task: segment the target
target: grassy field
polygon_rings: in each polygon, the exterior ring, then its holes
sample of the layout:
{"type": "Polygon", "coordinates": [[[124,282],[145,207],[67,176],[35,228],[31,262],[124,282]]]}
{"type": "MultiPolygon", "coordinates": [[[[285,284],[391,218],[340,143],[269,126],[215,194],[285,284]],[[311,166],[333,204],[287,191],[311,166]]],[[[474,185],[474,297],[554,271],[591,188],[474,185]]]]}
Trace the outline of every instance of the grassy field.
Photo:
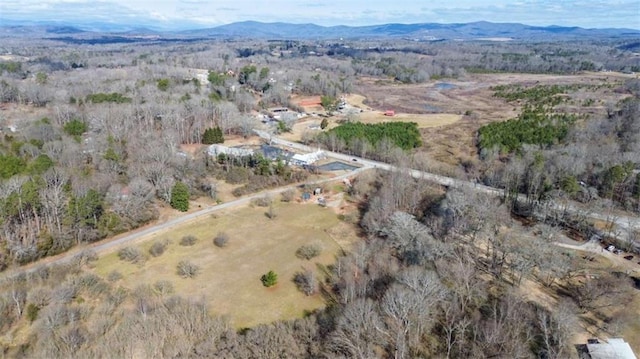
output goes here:
{"type": "Polygon", "coordinates": [[[228,316],[234,326],[241,328],[282,319],[301,317],[305,310],[313,310],[324,306],[324,299],[318,295],[308,297],[298,291],[292,281],[294,274],[306,268],[318,271],[317,264],[332,264],[341,248],[331,234],[335,233],[335,228],[341,228],[340,245],[347,245],[358,239],[353,230],[345,232],[344,227],[333,210],[312,204],[279,204],[274,208],[277,216],[273,221],[265,216],[266,208],[246,207],[213,217],[200,220],[155,236],[137,246],[148,255],[148,249],[156,240],[170,240],[165,254],[155,258],[150,256],[143,265],[132,264],[119,260],[116,252],[106,255],[98,260],[94,269],[97,274],[107,277],[111,271],[119,271],[123,276],[119,283],[128,288],[134,288],[141,284],[152,284],[159,280],[167,280],[173,283],[177,293],[203,299],[208,302],[213,313],[228,316]],[[200,274],[192,279],[183,279],[176,274],[176,265],[182,260],[188,260],[200,267],[200,274]],[[319,244],[323,250],[321,255],[309,261],[297,258],[294,253],[302,244],[319,244]],[[270,270],[274,270],[278,274],[279,282],[274,288],[264,288],[260,281],[260,276],[270,270]],[[224,248],[215,247],[211,241],[222,230],[231,237],[228,246],[224,248]],[[180,246],[179,241],[184,235],[195,235],[199,241],[193,246],[180,246]]]}
{"type": "Polygon", "coordinates": [[[385,116],[383,113],[375,111],[370,111],[361,113],[355,116],[356,120],[365,123],[372,123],[370,124],[389,122],[413,122],[417,123],[419,128],[428,128],[449,125],[455,123],[461,119],[462,115],[452,114],[406,114],[402,113],[392,116],[385,116]]]}

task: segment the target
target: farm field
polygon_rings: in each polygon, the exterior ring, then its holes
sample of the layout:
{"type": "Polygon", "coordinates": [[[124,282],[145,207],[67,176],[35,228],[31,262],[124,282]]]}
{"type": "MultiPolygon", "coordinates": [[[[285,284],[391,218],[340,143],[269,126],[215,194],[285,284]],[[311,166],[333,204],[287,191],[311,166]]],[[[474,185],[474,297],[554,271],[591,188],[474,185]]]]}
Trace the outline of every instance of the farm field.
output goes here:
{"type": "Polygon", "coordinates": [[[408,114],[404,113],[396,114],[393,116],[385,116],[382,112],[372,111],[370,112],[364,112],[355,116],[358,121],[365,123],[372,123],[372,124],[388,122],[413,122],[417,123],[419,128],[431,128],[454,124],[462,118],[462,115],[452,114],[408,114]]]}
{"type": "MultiPolygon", "coordinates": [[[[424,147],[420,150],[428,157],[449,166],[458,166],[464,161],[477,159],[477,148],[475,142],[475,134],[480,127],[492,122],[501,121],[516,117],[519,112],[518,105],[509,104],[503,99],[494,96],[493,86],[504,85],[519,85],[523,86],[584,84],[586,85],[615,84],[619,85],[633,76],[617,73],[589,72],[577,75],[520,74],[516,73],[488,74],[468,74],[457,79],[445,79],[422,84],[402,85],[381,82],[371,79],[361,79],[353,91],[361,95],[347,95],[348,102],[361,109],[371,109],[371,113],[381,113],[387,110],[395,110],[397,120],[404,114],[427,114],[445,116],[440,122],[434,121],[434,126],[421,126],[424,147]],[[452,120],[454,115],[458,116],[459,120],[446,123],[447,119],[452,120]]],[[[585,91],[573,95],[574,105],[569,105],[568,112],[581,113],[605,113],[605,107],[608,102],[615,102],[619,95],[612,89],[604,88],[594,93],[585,91]],[[595,99],[593,105],[586,107],[581,105],[582,101],[587,98],[595,99]]]]}
{"type": "MultiPolygon", "coordinates": [[[[512,74],[469,74],[461,78],[430,82],[423,84],[401,84],[382,82],[364,78],[359,80],[353,92],[344,96],[345,101],[354,111],[337,114],[329,118],[329,129],[338,126],[338,121],[346,119],[368,123],[378,123],[392,121],[416,122],[421,130],[424,146],[420,151],[430,158],[446,166],[457,166],[464,161],[477,158],[477,148],[475,142],[475,133],[482,126],[491,122],[502,121],[516,117],[519,112],[518,105],[510,104],[503,99],[494,96],[493,86],[504,85],[519,85],[525,87],[544,85],[564,85],[575,84],[592,85],[607,84],[616,85],[629,78],[629,75],[614,73],[587,73],[579,75],[512,74]],[[385,110],[395,110],[395,116],[384,116],[385,110]]],[[[604,88],[596,92],[583,91],[572,95],[573,104],[567,104],[567,112],[580,113],[605,113],[606,103],[613,102],[620,95],[611,89],[604,88]],[[593,104],[586,107],[580,104],[587,98],[595,99],[593,104]]],[[[308,134],[318,133],[322,118],[316,115],[298,121],[293,127],[291,132],[281,134],[282,138],[293,141],[300,141],[308,134]]],[[[296,99],[293,103],[303,103],[314,99],[310,97],[296,99]]],[[[317,114],[323,113],[322,108],[314,109],[317,114]]]]}
{"type": "Polygon", "coordinates": [[[153,242],[167,240],[169,243],[165,252],[159,257],[148,256],[144,264],[132,264],[118,259],[117,250],[100,258],[93,269],[99,276],[107,277],[112,271],[119,271],[123,276],[119,284],[131,289],[142,284],[152,284],[160,280],[170,281],[178,293],[205,300],[214,314],[227,316],[235,327],[241,328],[286,319],[301,317],[305,311],[310,311],[323,307],[325,303],[319,294],[306,296],[298,290],[292,281],[294,274],[305,269],[316,271],[317,278],[321,278],[319,267],[331,264],[342,248],[338,243],[348,246],[357,239],[355,229],[344,226],[332,208],[323,208],[313,203],[289,204],[279,203],[275,208],[276,218],[272,220],[265,215],[266,209],[262,207],[246,207],[196,221],[144,240],[137,245],[146,255],[153,242]],[[194,278],[181,278],[176,272],[176,265],[182,260],[187,260],[200,267],[199,275],[194,278]],[[310,260],[296,258],[295,251],[304,244],[318,244],[322,249],[321,255],[310,260]],[[278,285],[266,289],[260,282],[260,276],[271,269],[278,274],[278,285]],[[229,244],[223,248],[216,247],[211,240],[221,231],[229,235],[229,244]],[[195,235],[199,240],[192,246],[180,246],[179,241],[185,235],[195,235]],[[341,237],[333,239],[332,234],[341,237]]]}

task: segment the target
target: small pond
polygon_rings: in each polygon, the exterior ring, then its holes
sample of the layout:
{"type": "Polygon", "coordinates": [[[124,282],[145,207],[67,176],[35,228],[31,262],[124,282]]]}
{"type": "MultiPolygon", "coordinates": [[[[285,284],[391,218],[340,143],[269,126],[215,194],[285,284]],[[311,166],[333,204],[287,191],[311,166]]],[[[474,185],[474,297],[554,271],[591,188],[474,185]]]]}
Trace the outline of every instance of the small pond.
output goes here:
{"type": "Polygon", "coordinates": [[[448,90],[456,88],[456,85],[449,83],[444,82],[440,82],[435,84],[434,87],[439,90],[448,90]]]}

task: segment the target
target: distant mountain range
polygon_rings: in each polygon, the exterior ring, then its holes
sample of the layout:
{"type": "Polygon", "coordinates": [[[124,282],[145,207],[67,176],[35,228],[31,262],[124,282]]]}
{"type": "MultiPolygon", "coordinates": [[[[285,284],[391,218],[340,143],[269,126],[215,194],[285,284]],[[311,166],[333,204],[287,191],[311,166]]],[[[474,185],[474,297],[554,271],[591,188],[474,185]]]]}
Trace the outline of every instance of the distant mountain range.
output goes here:
{"type": "Polygon", "coordinates": [[[446,24],[431,23],[409,24],[388,24],[365,26],[321,26],[313,24],[267,23],[252,21],[244,21],[211,28],[182,31],[157,31],[144,28],[131,28],[110,24],[108,28],[99,24],[92,24],[91,28],[81,25],[53,23],[39,23],[21,24],[16,22],[6,23],[0,27],[0,36],[6,37],[17,36],[26,36],[48,38],[58,38],[62,36],[66,38],[83,39],[98,37],[108,37],[158,39],[164,40],[175,39],[230,38],[288,39],[358,39],[401,38],[420,41],[459,40],[491,40],[496,41],[513,40],[526,41],[594,39],[616,38],[623,39],[640,39],[640,30],[626,29],[588,29],[577,27],[547,26],[548,27],[532,26],[516,23],[501,23],[481,22],[446,24]]]}

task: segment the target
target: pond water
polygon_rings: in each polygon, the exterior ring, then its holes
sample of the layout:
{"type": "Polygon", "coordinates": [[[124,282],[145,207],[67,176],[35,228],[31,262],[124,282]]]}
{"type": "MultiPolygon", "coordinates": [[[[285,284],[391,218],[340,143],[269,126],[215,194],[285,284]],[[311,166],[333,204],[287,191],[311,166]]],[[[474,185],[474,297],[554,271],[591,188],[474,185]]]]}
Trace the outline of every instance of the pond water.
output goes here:
{"type": "Polygon", "coordinates": [[[437,83],[433,86],[437,89],[440,90],[447,90],[451,89],[456,88],[456,85],[450,83],[442,82],[441,83],[437,83]]]}

